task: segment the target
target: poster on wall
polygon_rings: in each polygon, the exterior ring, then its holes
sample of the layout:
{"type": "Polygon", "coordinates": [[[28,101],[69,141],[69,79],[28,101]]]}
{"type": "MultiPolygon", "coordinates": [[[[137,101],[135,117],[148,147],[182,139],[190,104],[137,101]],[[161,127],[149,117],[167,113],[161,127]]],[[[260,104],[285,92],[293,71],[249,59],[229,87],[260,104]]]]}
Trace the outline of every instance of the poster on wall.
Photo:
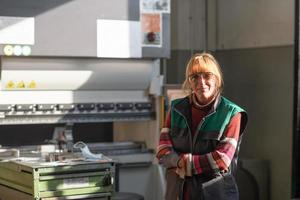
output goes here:
{"type": "Polygon", "coordinates": [[[141,0],[140,3],[140,9],[142,13],[149,12],[155,12],[170,13],[170,0],[141,0]]]}
{"type": "Polygon", "coordinates": [[[142,13],[141,15],[141,19],[142,39],[142,46],[154,46],[161,47],[162,45],[162,17],[160,13],[142,13]]]}

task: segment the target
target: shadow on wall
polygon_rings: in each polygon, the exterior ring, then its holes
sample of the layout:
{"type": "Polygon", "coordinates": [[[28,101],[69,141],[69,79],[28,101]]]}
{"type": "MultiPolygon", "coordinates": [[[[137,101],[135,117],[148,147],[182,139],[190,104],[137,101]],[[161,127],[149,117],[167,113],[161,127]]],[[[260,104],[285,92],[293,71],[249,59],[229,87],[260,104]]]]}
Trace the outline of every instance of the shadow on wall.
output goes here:
{"type": "Polygon", "coordinates": [[[270,195],[269,192],[269,164],[268,162],[264,160],[254,159],[240,159],[238,163],[238,167],[236,176],[236,180],[238,185],[240,197],[240,200],[269,200],[270,195]]]}

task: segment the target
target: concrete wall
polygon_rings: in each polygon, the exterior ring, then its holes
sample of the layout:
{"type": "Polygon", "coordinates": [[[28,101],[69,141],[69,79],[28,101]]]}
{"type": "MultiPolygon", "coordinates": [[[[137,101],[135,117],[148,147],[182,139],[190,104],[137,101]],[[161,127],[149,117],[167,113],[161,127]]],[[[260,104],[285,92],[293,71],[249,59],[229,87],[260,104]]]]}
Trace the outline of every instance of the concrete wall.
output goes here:
{"type": "Polygon", "coordinates": [[[249,123],[244,136],[240,154],[241,158],[250,158],[268,160],[270,164],[270,196],[272,200],[276,200],[291,199],[291,174],[292,152],[292,138],[293,106],[293,47],[287,45],[286,47],[238,50],[229,50],[217,52],[217,56],[224,69],[225,83],[224,95],[237,102],[247,110],[249,115],[249,123]]]}
{"type": "Polygon", "coordinates": [[[218,31],[217,35],[218,39],[218,49],[248,48],[251,47],[255,48],[259,47],[274,46],[291,45],[293,42],[293,22],[292,20],[294,16],[294,1],[288,0],[284,1],[280,0],[265,0],[261,1],[257,0],[252,1],[246,0],[230,0],[228,1],[218,1],[217,9],[218,17],[218,31]]]}
{"type": "Polygon", "coordinates": [[[207,50],[212,51],[220,62],[224,72],[225,80],[224,95],[245,108],[249,114],[249,122],[241,149],[241,157],[267,160],[270,164],[270,200],[276,200],[291,199],[292,138],[293,105],[294,69],[293,63],[294,45],[294,0],[283,1],[279,0],[230,0],[224,1],[214,0],[202,1],[189,0],[185,1],[177,0],[172,0],[171,33],[172,41],[171,59],[167,60],[167,83],[181,83],[184,79],[184,73],[186,62],[192,53],[207,50]]]}

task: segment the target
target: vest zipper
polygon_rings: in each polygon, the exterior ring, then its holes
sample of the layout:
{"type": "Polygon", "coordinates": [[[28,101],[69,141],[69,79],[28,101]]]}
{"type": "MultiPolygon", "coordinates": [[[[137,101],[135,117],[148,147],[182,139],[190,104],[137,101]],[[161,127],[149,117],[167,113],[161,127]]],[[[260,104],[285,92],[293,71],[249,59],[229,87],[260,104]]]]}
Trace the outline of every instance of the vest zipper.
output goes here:
{"type": "Polygon", "coordinates": [[[199,130],[200,130],[203,124],[207,117],[208,117],[216,112],[217,111],[214,111],[212,112],[206,116],[204,117],[203,118],[200,122],[197,127],[196,132],[192,141],[193,141],[193,148],[195,146],[196,140],[199,134],[199,130]]]}

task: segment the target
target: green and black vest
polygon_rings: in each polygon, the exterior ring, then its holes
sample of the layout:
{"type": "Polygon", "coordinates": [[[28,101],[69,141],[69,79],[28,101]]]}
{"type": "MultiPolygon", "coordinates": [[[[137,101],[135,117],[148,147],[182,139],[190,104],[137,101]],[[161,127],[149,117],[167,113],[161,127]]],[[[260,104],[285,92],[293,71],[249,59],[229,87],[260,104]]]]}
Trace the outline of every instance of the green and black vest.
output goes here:
{"type": "MultiPolygon", "coordinates": [[[[205,116],[198,126],[196,133],[192,134],[191,131],[191,97],[188,96],[184,98],[173,100],[171,106],[171,126],[170,135],[173,145],[174,150],[179,154],[181,153],[204,154],[211,152],[216,149],[216,147],[222,139],[225,130],[234,115],[240,112],[242,114],[240,130],[240,135],[235,154],[230,166],[230,170],[226,174],[226,176],[217,171],[211,174],[195,175],[184,180],[185,187],[189,187],[190,195],[190,200],[216,200],[214,199],[223,200],[238,200],[238,190],[232,174],[236,169],[237,161],[237,157],[242,136],[242,134],[246,126],[247,120],[247,114],[242,108],[225,98],[221,96],[217,98],[207,116],[205,116]]],[[[183,188],[180,184],[177,188],[183,188]]]]}
{"type": "Polygon", "coordinates": [[[215,102],[211,110],[207,116],[201,121],[193,138],[191,132],[191,108],[190,97],[183,98],[172,101],[171,116],[171,130],[170,135],[172,139],[173,145],[175,151],[181,153],[204,154],[213,151],[218,143],[221,139],[226,128],[230,121],[233,116],[239,112],[242,113],[242,119],[240,133],[241,136],[246,126],[247,120],[247,116],[245,111],[241,108],[235,104],[224,97],[220,96],[215,102]]]}

